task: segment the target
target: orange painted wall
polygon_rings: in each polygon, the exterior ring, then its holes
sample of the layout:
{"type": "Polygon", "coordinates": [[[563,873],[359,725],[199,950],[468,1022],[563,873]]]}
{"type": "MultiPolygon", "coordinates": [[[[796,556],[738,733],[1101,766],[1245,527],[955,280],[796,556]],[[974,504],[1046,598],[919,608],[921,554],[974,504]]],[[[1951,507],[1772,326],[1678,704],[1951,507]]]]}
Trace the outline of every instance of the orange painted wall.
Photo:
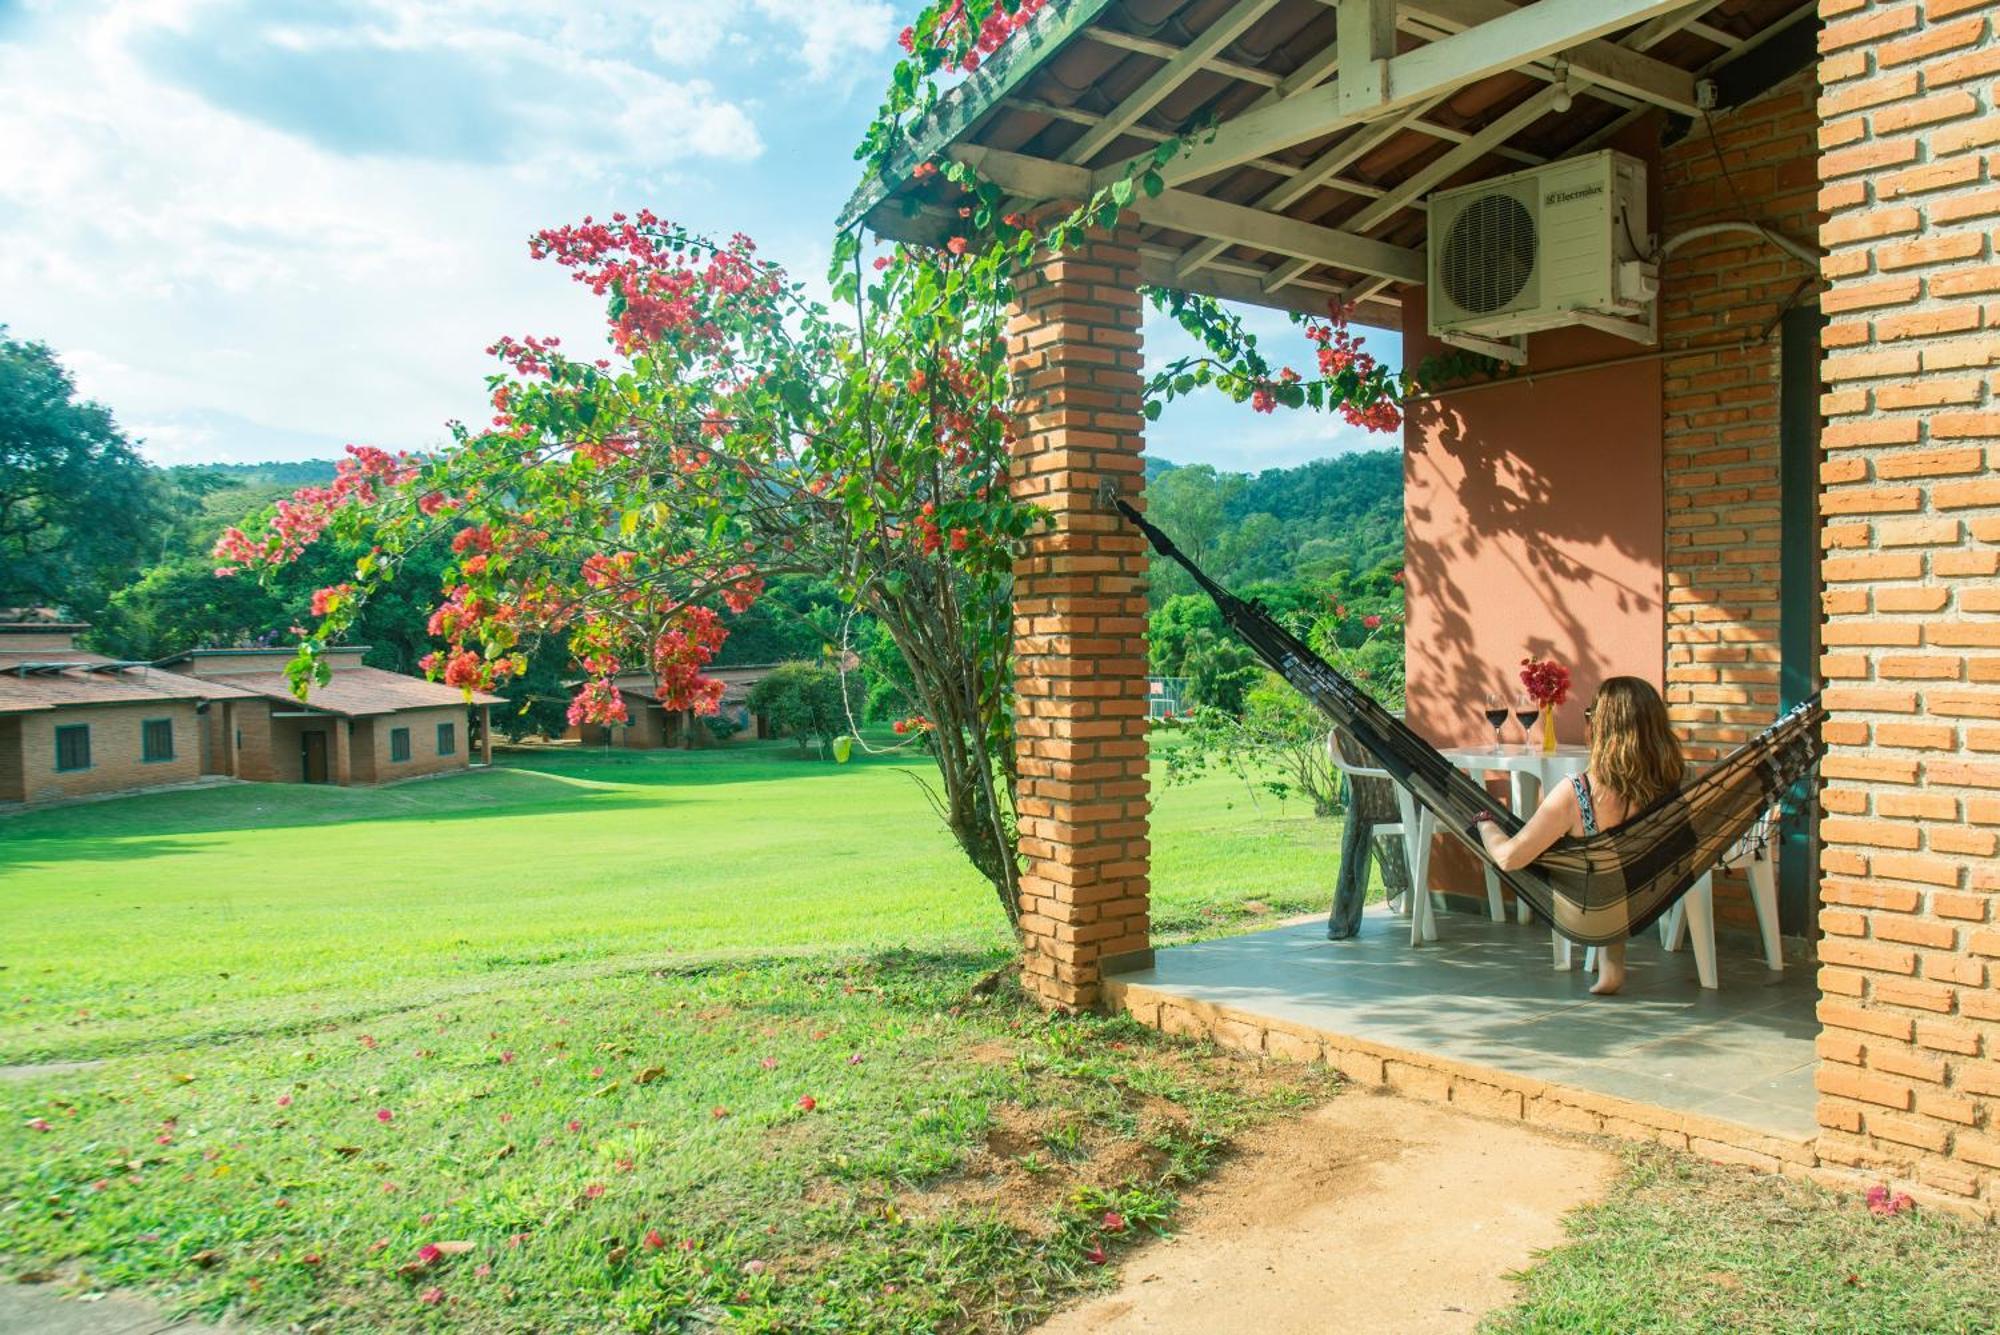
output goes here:
{"type": "MultiPolygon", "coordinates": [[[[1572,698],[1556,714],[1560,741],[1583,741],[1583,709],[1604,676],[1635,675],[1661,685],[1665,653],[1664,580],[1665,532],[1661,366],[1655,359],[1448,397],[1414,408],[1405,427],[1405,470],[1408,720],[1437,744],[1474,744],[1492,737],[1480,713],[1489,690],[1514,700],[1522,657],[1554,658],[1572,669],[1572,698]]],[[[1593,330],[1564,330],[1531,337],[1529,366],[1539,372],[1631,355],[1637,346],[1593,330]]],[[[1481,893],[1478,871],[1470,854],[1446,837],[1434,849],[1432,886],[1465,894],[1481,893]]],[[[1417,365],[1439,348],[1419,331],[1405,335],[1406,364],[1417,365]]],[[[1409,330],[1425,328],[1423,293],[1404,297],[1409,330]]],[[[1505,740],[1521,736],[1510,719],[1505,740]]]]}
{"type": "MultiPolygon", "coordinates": [[[[1525,656],[1556,658],[1572,669],[1572,699],[1557,714],[1560,739],[1582,741],[1582,710],[1601,678],[1626,673],[1660,684],[1664,660],[1664,497],[1661,370],[1655,360],[1448,397],[1413,410],[1405,430],[1409,716],[1414,728],[1438,743],[1468,744],[1491,736],[1479,714],[1486,691],[1518,692],[1518,662],[1525,656]]],[[[1529,365],[1538,372],[1632,354],[1636,345],[1591,331],[1558,331],[1532,338],[1529,365]]],[[[1414,365],[1436,349],[1424,335],[1406,335],[1406,358],[1414,365]]],[[[1405,298],[1411,329],[1424,327],[1422,292],[1405,298]]]]}

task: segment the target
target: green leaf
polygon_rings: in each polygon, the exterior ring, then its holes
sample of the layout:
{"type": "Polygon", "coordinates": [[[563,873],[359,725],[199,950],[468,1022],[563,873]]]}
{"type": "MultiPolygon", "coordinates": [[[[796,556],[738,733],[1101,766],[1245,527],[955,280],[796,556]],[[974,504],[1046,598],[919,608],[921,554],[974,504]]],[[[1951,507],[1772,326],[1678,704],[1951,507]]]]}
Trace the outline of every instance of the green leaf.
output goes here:
{"type": "Polygon", "coordinates": [[[1130,204],[1134,194],[1134,184],[1130,176],[1119,179],[1110,186],[1110,197],[1118,206],[1122,208],[1130,204]]]}
{"type": "Polygon", "coordinates": [[[1163,176],[1157,170],[1148,170],[1141,179],[1143,188],[1149,197],[1156,198],[1165,190],[1165,184],[1163,176]]]}

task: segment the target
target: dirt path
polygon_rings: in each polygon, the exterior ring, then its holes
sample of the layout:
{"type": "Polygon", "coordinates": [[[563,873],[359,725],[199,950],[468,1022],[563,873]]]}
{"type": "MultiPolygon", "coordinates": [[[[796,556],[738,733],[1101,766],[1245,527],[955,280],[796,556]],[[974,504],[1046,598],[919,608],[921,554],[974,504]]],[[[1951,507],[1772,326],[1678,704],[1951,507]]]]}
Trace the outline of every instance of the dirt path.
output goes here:
{"type": "Polygon", "coordinates": [[[1533,1252],[1561,1241],[1561,1216],[1598,1196],[1616,1165],[1610,1154],[1589,1145],[1382,1094],[1353,1091],[1306,1116],[1266,1130],[1184,1204],[1180,1233],[1130,1256],[1117,1291],[1067,1311],[1037,1329],[1044,1335],[1198,1335],[1357,1331],[1413,1333],[1470,1331],[1482,1313],[1511,1300],[1509,1273],[1529,1264],[1533,1252]]]}

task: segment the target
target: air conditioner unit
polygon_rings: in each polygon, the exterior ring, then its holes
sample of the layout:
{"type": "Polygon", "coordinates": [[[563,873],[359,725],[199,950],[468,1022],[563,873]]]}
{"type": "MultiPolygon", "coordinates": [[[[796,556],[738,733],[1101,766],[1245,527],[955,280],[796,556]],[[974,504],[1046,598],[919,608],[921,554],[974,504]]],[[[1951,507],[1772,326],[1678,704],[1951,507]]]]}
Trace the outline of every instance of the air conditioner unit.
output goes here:
{"type": "Polygon", "coordinates": [[[1525,334],[1582,324],[1648,344],[1657,341],[1657,267],[1648,230],[1645,167],[1636,158],[1607,150],[1433,194],[1428,203],[1428,330],[1445,341],[1518,362],[1524,359],[1525,334]]]}

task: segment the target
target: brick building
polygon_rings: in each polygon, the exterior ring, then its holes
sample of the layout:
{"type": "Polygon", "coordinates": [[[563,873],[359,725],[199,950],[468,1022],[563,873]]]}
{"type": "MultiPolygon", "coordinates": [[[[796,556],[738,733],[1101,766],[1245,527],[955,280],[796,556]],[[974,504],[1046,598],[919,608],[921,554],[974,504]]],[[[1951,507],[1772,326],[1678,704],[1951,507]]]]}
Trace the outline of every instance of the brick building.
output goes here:
{"type": "Polygon", "coordinates": [[[219,760],[217,772],[252,781],[351,784],[376,784],[491,762],[490,708],[503,698],[474,691],[469,702],[461,689],[362,664],[368,646],[336,646],[326,653],[332,679],[310,689],[302,702],[292,692],[283,668],[295,652],[290,649],[199,649],[160,660],[199,681],[238,694],[225,710],[210,710],[204,743],[219,760]]]}
{"type": "MultiPolygon", "coordinates": [[[[1643,338],[1621,320],[1581,320],[1503,346],[1518,370],[1413,404],[1406,424],[1410,718],[1440,745],[1476,732],[1480,699],[1528,652],[1569,662],[1584,694],[1612,671],[1648,676],[1662,687],[1684,742],[1696,757],[1725,751],[1824,680],[1830,715],[1820,808],[1803,804],[1782,835],[1784,928],[1818,966],[1816,1136],[1733,1140],[1725,1119],[1549,1098],[1491,1076],[1437,1067],[1398,1086],[1500,1109],[1570,1108],[1584,1124],[1837,1180],[1883,1180],[1980,1214],[2000,1211],[2000,797],[2000,299],[1993,224],[2000,211],[2000,42],[1993,5],[1962,0],[1679,0],[1186,0],[1074,0],[1049,8],[948,93],[848,206],[847,220],[902,241],[936,244],[960,224],[950,181],[918,166],[957,158],[1025,205],[1071,201],[1151,170],[1118,226],[1025,275],[1010,332],[1022,417],[1013,486],[1052,518],[1017,571],[1025,981],[1051,1006],[1087,1007],[1130,994],[1113,981],[1149,961],[1143,549],[1097,494],[1142,495],[1141,283],[1317,315],[1337,298],[1359,323],[1401,330],[1409,366],[1432,352],[1426,199],[1437,191],[1614,148],[1644,166],[1646,226],[1624,239],[1658,278],[1643,338]]],[[[1158,1008],[1145,1016],[1280,1051],[1363,1053],[1369,1045],[1194,1007],[1158,1008]]],[[[1350,1072],[1395,1083],[1423,1054],[1372,1052],[1350,1072]]],[[[1568,740],[1581,737],[1581,701],[1559,719],[1568,740]]]]}
{"type": "MultiPolygon", "coordinates": [[[[715,736],[692,710],[668,708],[659,702],[657,682],[647,673],[620,674],[615,683],[627,706],[628,720],[625,724],[600,725],[588,724],[573,728],[574,735],[586,746],[606,746],[622,749],[696,748],[715,744],[715,736]]],[[[741,664],[708,669],[706,675],[725,684],[717,715],[735,725],[738,735],[764,740],[770,736],[768,721],[748,708],[749,691],[777,664],[741,664]]]]}
{"type": "Polygon", "coordinates": [[[75,637],[88,628],[84,624],[41,620],[0,623],[0,804],[46,801],[186,783],[221,771],[209,744],[209,721],[247,695],[232,685],[199,681],[143,663],[122,662],[74,648],[75,637]]]}

